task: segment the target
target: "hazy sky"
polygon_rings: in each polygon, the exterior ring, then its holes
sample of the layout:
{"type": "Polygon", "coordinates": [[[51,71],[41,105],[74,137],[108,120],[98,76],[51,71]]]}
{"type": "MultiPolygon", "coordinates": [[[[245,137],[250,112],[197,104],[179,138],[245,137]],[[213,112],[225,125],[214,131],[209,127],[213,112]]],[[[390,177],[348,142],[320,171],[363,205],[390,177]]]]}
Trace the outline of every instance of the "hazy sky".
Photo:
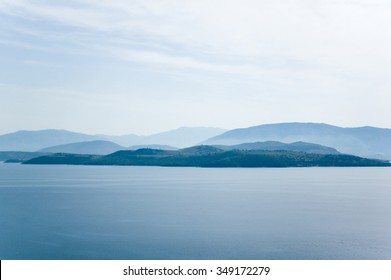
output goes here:
{"type": "Polygon", "coordinates": [[[89,133],[122,134],[149,134],[184,126],[212,126],[224,128],[244,127],[266,123],[299,121],[310,122],[323,122],[344,126],[360,126],[365,125],[391,127],[391,0],[239,0],[196,0],[192,1],[172,0],[84,0],[58,0],[48,1],[0,0],[0,134],[23,129],[59,128],[89,133]]]}

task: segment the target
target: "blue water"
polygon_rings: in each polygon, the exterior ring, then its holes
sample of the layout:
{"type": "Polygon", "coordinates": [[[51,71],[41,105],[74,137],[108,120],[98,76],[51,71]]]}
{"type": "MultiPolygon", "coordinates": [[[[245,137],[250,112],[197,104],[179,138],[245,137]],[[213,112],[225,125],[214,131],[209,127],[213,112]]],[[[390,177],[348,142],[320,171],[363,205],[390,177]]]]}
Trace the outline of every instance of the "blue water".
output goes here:
{"type": "Polygon", "coordinates": [[[222,169],[144,167],[34,165],[0,164],[0,259],[391,259],[391,168],[348,168],[222,169]]]}

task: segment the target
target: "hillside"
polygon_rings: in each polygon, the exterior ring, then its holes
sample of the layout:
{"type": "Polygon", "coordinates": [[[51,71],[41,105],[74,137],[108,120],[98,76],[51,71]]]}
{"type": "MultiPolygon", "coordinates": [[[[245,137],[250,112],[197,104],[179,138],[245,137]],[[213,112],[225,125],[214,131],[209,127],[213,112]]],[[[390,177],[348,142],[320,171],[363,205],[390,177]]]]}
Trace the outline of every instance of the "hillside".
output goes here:
{"type": "Polygon", "coordinates": [[[153,144],[168,145],[181,148],[192,146],[197,144],[209,138],[220,134],[226,131],[226,130],[218,128],[208,127],[180,127],[180,128],[152,135],[145,139],[144,140],[144,144],[153,144]]]}
{"type": "Polygon", "coordinates": [[[128,150],[148,149],[166,150],[178,150],[178,148],[171,146],[167,145],[151,144],[147,144],[145,145],[135,145],[128,147],[128,150]]]}
{"type": "Polygon", "coordinates": [[[42,156],[28,160],[23,162],[23,164],[58,164],[79,165],[86,165],[101,157],[102,156],[95,155],[77,154],[55,153],[57,154],[54,154],[42,156]]]}
{"type": "Polygon", "coordinates": [[[95,136],[63,130],[49,129],[48,130],[30,131],[20,131],[3,135],[0,136],[0,151],[28,151],[33,152],[50,146],[66,144],[70,143],[87,141],[96,140],[95,136]]]}
{"type": "Polygon", "coordinates": [[[0,151],[0,161],[8,161],[10,160],[14,162],[20,162],[28,160],[34,158],[42,156],[47,155],[47,153],[35,152],[28,152],[8,151],[0,151]]]}
{"type": "Polygon", "coordinates": [[[115,143],[109,141],[97,140],[93,140],[95,141],[80,142],[61,145],[49,147],[39,150],[39,152],[54,153],[59,153],[82,154],[88,154],[103,155],[110,154],[117,151],[122,150],[126,150],[126,148],[115,143]]]}
{"type": "Polygon", "coordinates": [[[285,143],[280,142],[276,141],[268,141],[264,142],[245,143],[236,145],[227,146],[229,145],[215,145],[213,146],[225,150],[258,150],[279,151],[277,150],[284,151],[293,151],[310,153],[321,154],[337,154],[339,153],[336,149],[316,144],[303,142],[285,143]]]}
{"type": "Polygon", "coordinates": [[[391,159],[391,129],[387,129],[371,127],[343,128],[326,124],[312,123],[283,123],[279,124],[270,124],[231,130],[203,142],[203,144],[212,145],[235,145],[243,143],[271,141],[278,141],[286,143],[298,142],[299,141],[313,143],[334,148],[342,153],[351,154],[366,157],[384,159],[391,159]]]}

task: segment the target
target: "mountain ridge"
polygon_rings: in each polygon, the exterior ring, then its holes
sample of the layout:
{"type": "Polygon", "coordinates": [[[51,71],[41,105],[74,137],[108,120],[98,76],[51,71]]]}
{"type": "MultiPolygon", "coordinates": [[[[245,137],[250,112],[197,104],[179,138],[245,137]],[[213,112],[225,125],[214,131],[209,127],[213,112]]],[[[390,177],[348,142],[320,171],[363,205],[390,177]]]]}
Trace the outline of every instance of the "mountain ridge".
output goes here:
{"type": "Polygon", "coordinates": [[[219,134],[225,131],[224,129],[209,127],[184,127],[146,136],[139,136],[134,134],[130,134],[118,136],[113,136],[100,134],[92,135],[61,129],[30,130],[22,130],[6,134],[0,135],[0,151],[29,151],[31,152],[50,147],[55,146],[74,143],[99,140],[110,141],[122,146],[127,147],[135,145],[153,145],[151,144],[167,145],[180,148],[194,145],[206,139],[219,134]]]}
{"type": "Polygon", "coordinates": [[[207,139],[201,143],[208,145],[233,145],[251,142],[278,141],[288,143],[300,141],[312,143],[330,147],[337,149],[340,153],[352,154],[365,157],[370,157],[382,159],[391,159],[391,129],[367,126],[361,127],[340,127],[322,123],[302,123],[297,122],[293,123],[287,123],[267,124],[230,130],[217,136],[207,139]]]}
{"type": "Polygon", "coordinates": [[[124,147],[139,145],[145,146],[166,145],[180,148],[189,147],[199,144],[212,145],[234,145],[255,142],[277,141],[285,143],[306,142],[333,148],[342,153],[371,158],[391,160],[391,129],[370,126],[352,127],[341,127],[324,123],[300,122],[291,123],[264,124],[245,128],[240,128],[226,131],[218,128],[198,127],[181,127],[176,129],[147,136],[140,136],[133,134],[119,136],[99,135],[91,135],[64,130],[49,129],[38,131],[28,131],[24,130],[0,136],[0,151],[34,151],[53,146],[79,142],[99,140],[110,141],[124,147]]]}
{"type": "Polygon", "coordinates": [[[291,143],[285,143],[277,141],[267,141],[263,142],[242,143],[242,144],[227,146],[229,145],[215,145],[213,146],[225,150],[235,150],[233,149],[242,150],[260,150],[277,151],[277,150],[294,151],[311,153],[320,154],[339,154],[339,152],[334,148],[312,143],[304,142],[300,141],[291,143]]]}
{"type": "Polygon", "coordinates": [[[126,148],[115,143],[110,141],[102,140],[94,140],[92,141],[88,141],[72,143],[53,146],[41,149],[36,152],[53,153],[62,153],[83,154],[90,154],[103,155],[112,153],[117,151],[126,149],[126,148]]]}

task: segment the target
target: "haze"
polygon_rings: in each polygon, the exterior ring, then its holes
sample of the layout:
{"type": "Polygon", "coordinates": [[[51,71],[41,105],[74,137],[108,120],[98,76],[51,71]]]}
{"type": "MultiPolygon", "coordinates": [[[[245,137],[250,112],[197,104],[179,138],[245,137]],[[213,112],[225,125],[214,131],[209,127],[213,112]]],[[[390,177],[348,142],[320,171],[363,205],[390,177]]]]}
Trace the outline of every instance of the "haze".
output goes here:
{"type": "Polygon", "coordinates": [[[200,0],[194,1],[126,1],[122,0],[46,1],[0,0],[0,134],[25,129],[60,128],[87,133],[124,134],[129,133],[150,134],[183,126],[200,126],[219,127],[227,129],[269,123],[298,121],[330,123],[341,126],[364,126],[391,127],[391,82],[389,78],[391,74],[391,2],[378,0],[332,1],[313,0],[247,1],[200,0]]]}

